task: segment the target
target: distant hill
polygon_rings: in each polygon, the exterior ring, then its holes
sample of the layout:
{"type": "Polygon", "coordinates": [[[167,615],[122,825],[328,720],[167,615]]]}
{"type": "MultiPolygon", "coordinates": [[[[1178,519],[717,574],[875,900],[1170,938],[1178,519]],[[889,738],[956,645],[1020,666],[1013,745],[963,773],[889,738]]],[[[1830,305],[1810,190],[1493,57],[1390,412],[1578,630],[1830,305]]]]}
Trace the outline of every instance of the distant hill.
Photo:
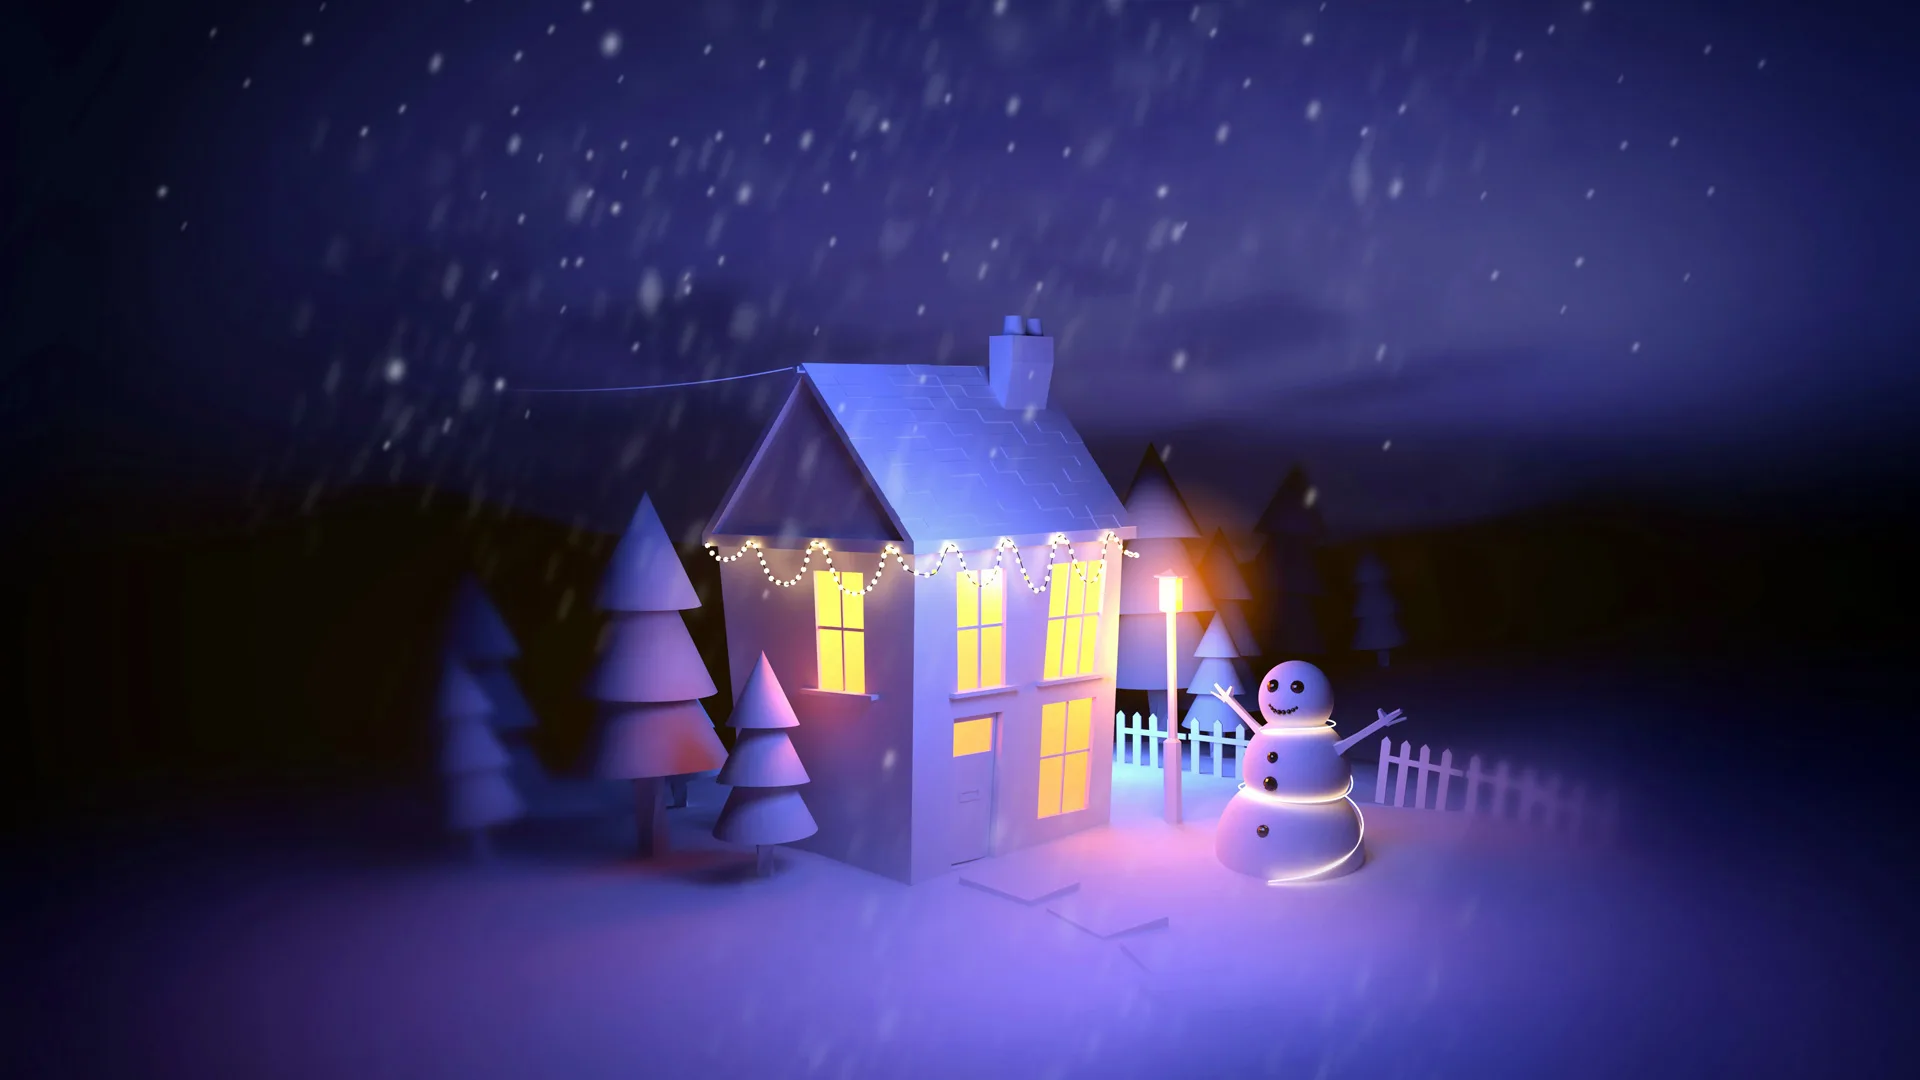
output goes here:
{"type": "MultiPolygon", "coordinates": [[[[524,648],[516,672],[541,722],[534,743],[552,770],[578,767],[593,720],[577,689],[592,663],[600,624],[592,594],[615,537],[414,489],[354,492],[250,523],[231,506],[175,506],[163,531],[154,512],[120,500],[65,514],[6,558],[6,609],[26,631],[13,651],[22,723],[12,750],[28,763],[26,782],[6,786],[8,817],[27,818],[232,787],[426,782],[424,701],[445,602],[463,571],[480,574],[524,648]]],[[[1913,519],[1895,506],[1877,517],[1697,513],[1591,501],[1478,522],[1339,541],[1325,549],[1329,643],[1346,643],[1353,560],[1366,548],[1386,562],[1408,641],[1394,662],[1446,663],[1448,657],[1551,655],[1604,650],[1728,650],[1833,647],[1912,636],[1893,581],[1913,552],[1913,519]]],[[[705,606],[687,613],[691,632],[722,693],[708,710],[722,724],[731,709],[716,565],[693,550],[682,556],[705,606]]],[[[1336,651],[1335,667],[1367,660],[1336,651]]]]}

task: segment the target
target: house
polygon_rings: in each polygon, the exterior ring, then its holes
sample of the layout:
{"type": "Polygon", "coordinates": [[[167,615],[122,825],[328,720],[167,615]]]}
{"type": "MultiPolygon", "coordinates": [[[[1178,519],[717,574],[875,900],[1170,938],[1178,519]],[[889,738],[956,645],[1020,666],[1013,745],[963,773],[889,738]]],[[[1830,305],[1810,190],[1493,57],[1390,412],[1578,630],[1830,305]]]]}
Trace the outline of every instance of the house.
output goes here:
{"type": "Polygon", "coordinates": [[[710,522],[706,538],[721,566],[729,664],[736,694],[763,650],[802,721],[792,739],[813,780],[805,794],[820,831],[797,845],[908,883],[928,880],[963,862],[1047,841],[1109,821],[1118,601],[1124,540],[1132,535],[1121,504],[1069,421],[1047,405],[1054,346],[1035,320],[1008,318],[1003,334],[991,338],[987,366],[808,364],[710,522]]]}

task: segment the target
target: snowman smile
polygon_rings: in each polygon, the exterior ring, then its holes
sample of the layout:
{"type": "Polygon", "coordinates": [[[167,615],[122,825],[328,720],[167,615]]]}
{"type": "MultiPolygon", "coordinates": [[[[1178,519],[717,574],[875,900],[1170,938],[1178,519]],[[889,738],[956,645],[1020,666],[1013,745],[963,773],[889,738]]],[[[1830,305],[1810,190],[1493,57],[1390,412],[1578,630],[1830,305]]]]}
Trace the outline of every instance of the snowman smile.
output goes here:
{"type": "Polygon", "coordinates": [[[1297,705],[1293,707],[1285,709],[1280,709],[1269,703],[1267,706],[1268,711],[1277,716],[1285,716],[1290,715],[1298,711],[1300,707],[1297,705]]]}

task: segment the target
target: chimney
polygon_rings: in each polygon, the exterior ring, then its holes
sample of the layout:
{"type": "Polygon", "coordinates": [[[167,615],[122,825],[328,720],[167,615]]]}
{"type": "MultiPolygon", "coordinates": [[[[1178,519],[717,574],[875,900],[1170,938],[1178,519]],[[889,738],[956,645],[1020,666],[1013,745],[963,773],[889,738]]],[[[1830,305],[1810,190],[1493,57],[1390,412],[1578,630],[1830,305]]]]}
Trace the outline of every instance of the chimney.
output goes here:
{"type": "Polygon", "coordinates": [[[1005,316],[1002,333],[989,339],[989,381],[996,398],[1002,406],[1011,409],[1046,408],[1053,365],[1053,339],[1043,334],[1039,318],[1026,319],[1024,330],[1020,316],[1005,316]]]}

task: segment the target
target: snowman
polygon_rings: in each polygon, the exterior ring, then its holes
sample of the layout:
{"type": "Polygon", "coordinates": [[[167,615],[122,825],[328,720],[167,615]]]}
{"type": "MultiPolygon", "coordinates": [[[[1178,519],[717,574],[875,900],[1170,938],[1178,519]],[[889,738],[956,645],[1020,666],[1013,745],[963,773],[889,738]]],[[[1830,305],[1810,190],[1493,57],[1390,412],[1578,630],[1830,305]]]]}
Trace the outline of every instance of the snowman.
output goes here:
{"type": "Polygon", "coordinates": [[[1377,712],[1378,720],[1350,738],[1336,741],[1331,719],[1333,696],[1325,674],[1312,664],[1293,659],[1268,670],[1258,695],[1261,717],[1250,716],[1233,696],[1233,689],[1214,686],[1213,695],[1234,709],[1253,733],[1242,759],[1242,785],[1221,816],[1216,837],[1216,855],[1228,868],[1278,884],[1326,879],[1352,872],[1365,863],[1363,818],[1350,796],[1353,780],[1343,752],[1376,732],[1405,720],[1400,710],[1377,712]]]}

